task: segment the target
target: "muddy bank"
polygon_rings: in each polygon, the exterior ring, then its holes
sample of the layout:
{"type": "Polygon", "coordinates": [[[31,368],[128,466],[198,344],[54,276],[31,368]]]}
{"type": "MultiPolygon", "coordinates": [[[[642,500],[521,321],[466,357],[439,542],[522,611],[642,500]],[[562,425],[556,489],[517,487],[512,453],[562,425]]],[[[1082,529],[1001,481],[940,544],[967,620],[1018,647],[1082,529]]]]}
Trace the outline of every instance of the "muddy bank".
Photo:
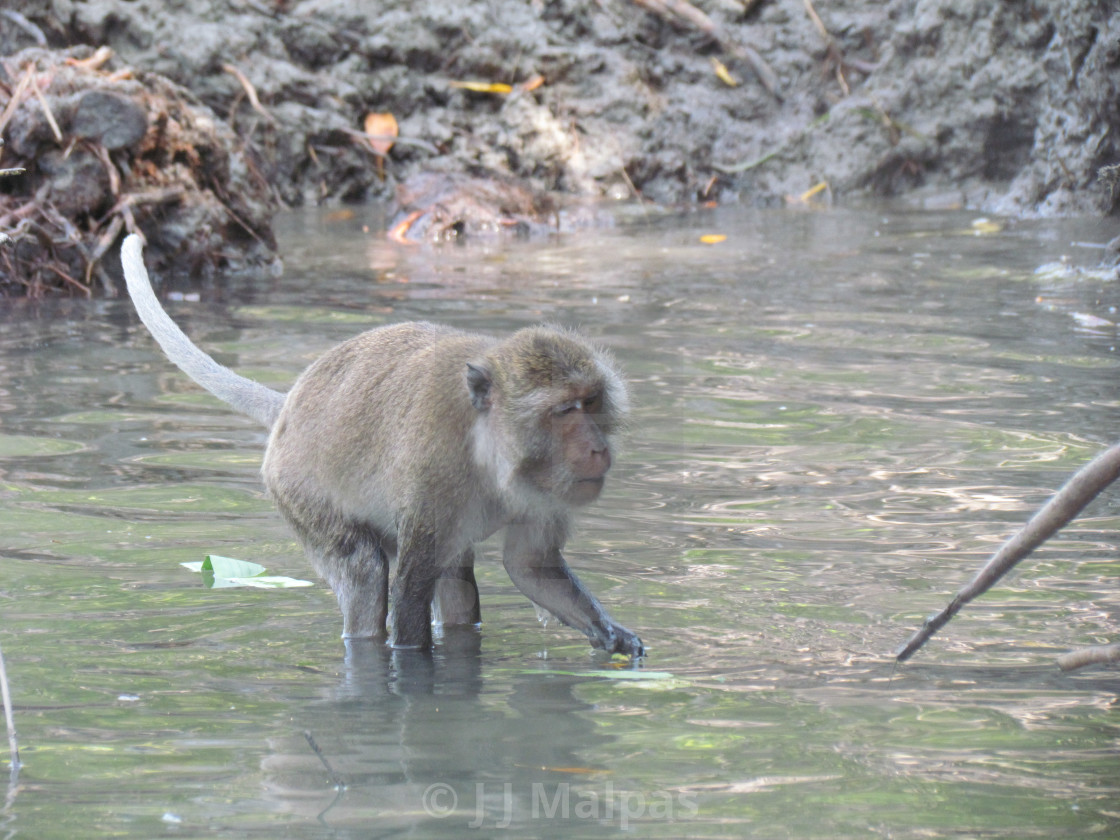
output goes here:
{"type": "Polygon", "coordinates": [[[141,233],[154,245],[149,260],[162,271],[173,268],[197,276],[212,270],[264,263],[275,248],[270,228],[274,204],[268,185],[254,171],[241,141],[208,109],[197,104],[189,92],[154,74],[114,72],[107,67],[109,50],[55,50],[32,48],[15,54],[4,69],[19,68],[18,80],[7,74],[12,89],[8,105],[0,116],[5,138],[5,158],[26,171],[7,174],[0,184],[0,230],[6,238],[0,249],[0,279],[15,292],[37,297],[58,288],[74,294],[115,293],[116,285],[102,258],[113,253],[125,232],[141,233]]]}
{"type": "MultiPolygon", "coordinates": [[[[361,5],[344,0],[197,0],[188,3],[145,0],[22,0],[16,12],[0,11],[0,56],[29,47],[111,47],[113,67],[158,75],[188,90],[238,137],[280,204],[381,200],[392,197],[396,185],[421,171],[503,176],[537,190],[685,205],[707,202],[780,203],[819,187],[809,202],[844,201],[863,195],[906,195],[928,206],[960,205],[1010,214],[1112,213],[1118,193],[1096,179],[1099,168],[1120,162],[1120,8],[1102,0],[1008,3],[997,0],[840,0],[812,5],[802,0],[699,0],[692,6],[671,0],[470,0],[391,0],[361,5]],[[369,112],[393,113],[401,135],[382,162],[361,132],[369,112]]],[[[0,97],[9,96],[19,68],[6,65],[0,97]]]]}

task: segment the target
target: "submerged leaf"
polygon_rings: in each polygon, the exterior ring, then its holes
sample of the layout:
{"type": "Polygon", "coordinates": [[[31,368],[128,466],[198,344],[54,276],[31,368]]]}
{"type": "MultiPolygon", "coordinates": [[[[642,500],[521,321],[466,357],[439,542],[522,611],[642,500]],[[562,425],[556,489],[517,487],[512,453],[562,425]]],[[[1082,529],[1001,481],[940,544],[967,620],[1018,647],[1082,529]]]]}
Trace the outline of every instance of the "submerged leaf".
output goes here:
{"type": "Polygon", "coordinates": [[[987,218],[976,218],[971,223],[971,228],[974,234],[979,235],[991,234],[1000,232],[1003,228],[1002,224],[993,221],[987,218]]]}
{"type": "Polygon", "coordinates": [[[249,577],[234,577],[228,579],[232,584],[257,588],[273,589],[282,588],[299,588],[312,586],[313,582],[282,576],[271,576],[262,575],[249,577]]]}

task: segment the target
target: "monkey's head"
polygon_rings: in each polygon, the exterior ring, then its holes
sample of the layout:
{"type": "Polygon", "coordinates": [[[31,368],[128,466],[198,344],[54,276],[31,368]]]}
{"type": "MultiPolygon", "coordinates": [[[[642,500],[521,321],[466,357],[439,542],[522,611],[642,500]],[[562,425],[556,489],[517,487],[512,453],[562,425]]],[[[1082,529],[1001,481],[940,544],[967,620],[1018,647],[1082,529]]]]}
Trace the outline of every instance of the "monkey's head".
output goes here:
{"type": "Polygon", "coordinates": [[[625,424],[629,402],[625,384],[609,356],[574,333],[548,326],[522,329],[493,348],[482,360],[467,364],[466,381],[473,406],[480,413],[480,452],[495,468],[500,488],[511,498],[527,492],[537,499],[543,496],[565,507],[590,503],[598,497],[611,464],[610,438],[625,424]]]}

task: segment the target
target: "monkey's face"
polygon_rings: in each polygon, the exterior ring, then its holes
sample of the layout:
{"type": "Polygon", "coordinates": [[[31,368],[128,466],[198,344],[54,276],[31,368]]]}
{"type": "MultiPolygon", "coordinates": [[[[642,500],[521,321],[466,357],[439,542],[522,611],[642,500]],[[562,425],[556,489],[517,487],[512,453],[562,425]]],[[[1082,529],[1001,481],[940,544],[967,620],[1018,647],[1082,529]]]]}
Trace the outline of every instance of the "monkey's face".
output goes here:
{"type": "Polygon", "coordinates": [[[598,498],[604,485],[605,477],[612,464],[608,438],[602,427],[603,396],[601,390],[582,392],[552,408],[549,419],[552,449],[550,485],[552,492],[565,502],[572,505],[588,504],[598,498]]]}
{"type": "Polygon", "coordinates": [[[467,364],[466,383],[471,403],[481,417],[475,437],[475,458],[487,467],[514,508],[541,505],[580,506],[594,501],[600,494],[611,463],[609,437],[625,423],[628,403],[625,385],[607,356],[576,335],[545,327],[521,329],[485,357],[467,364]]]}

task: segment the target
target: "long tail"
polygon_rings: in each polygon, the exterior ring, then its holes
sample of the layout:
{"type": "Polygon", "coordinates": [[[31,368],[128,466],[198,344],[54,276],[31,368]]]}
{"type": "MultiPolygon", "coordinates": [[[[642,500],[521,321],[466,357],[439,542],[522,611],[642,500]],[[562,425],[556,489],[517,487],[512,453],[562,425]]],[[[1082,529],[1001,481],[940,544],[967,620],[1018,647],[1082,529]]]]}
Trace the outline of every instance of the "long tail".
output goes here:
{"type": "Polygon", "coordinates": [[[283,394],[242,376],[219,364],[195,345],[170,318],[161,306],[153,291],[142,257],[142,239],[133,233],[125,239],[121,252],[122,264],[130,296],[142,321],[170,360],[201,386],[239,411],[255,419],[270,428],[276,420],[285,399],[283,394]]]}

